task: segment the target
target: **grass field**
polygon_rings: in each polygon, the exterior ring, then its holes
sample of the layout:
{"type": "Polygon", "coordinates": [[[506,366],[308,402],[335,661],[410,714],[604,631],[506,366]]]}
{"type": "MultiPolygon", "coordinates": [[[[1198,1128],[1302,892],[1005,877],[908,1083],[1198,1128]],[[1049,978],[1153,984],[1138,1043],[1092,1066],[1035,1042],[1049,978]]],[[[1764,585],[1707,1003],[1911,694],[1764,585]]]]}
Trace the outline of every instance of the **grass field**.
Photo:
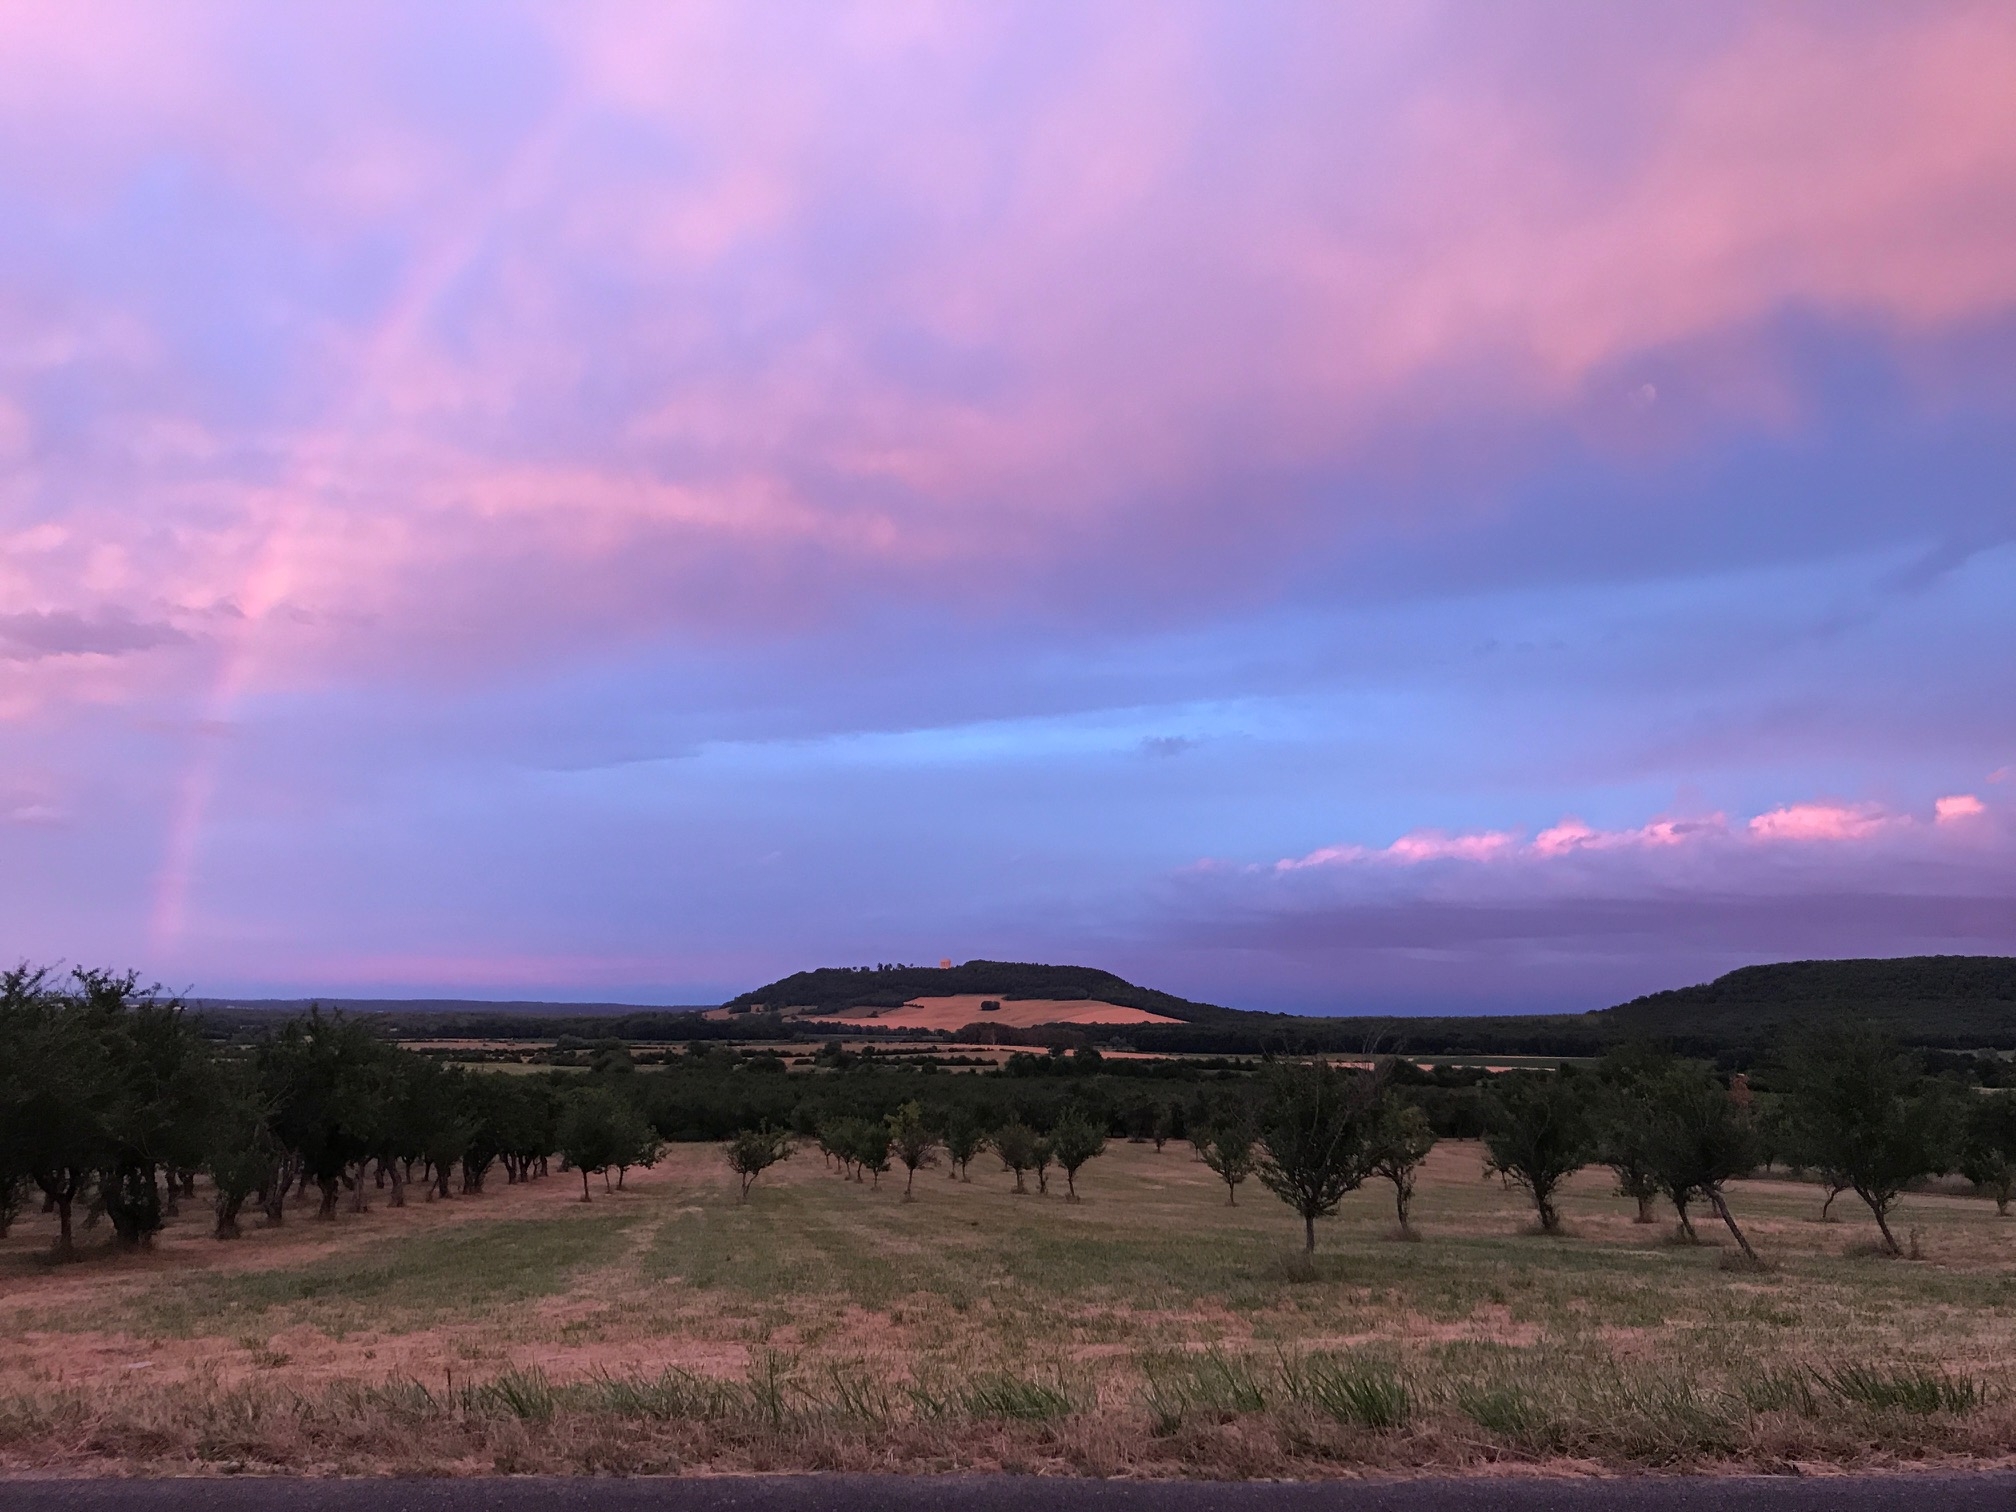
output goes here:
{"type": "Polygon", "coordinates": [[[978,1161],[970,1185],[921,1171],[915,1199],[840,1180],[809,1150],[768,1174],[743,1207],[715,1146],[674,1146],[665,1163],[585,1205],[571,1177],[320,1223],[302,1215],[228,1245],[207,1238],[207,1205],[188,1207],[151,1252],[49,1264],[47,1218],[26,1217],[0,1248],[0,1467],[343,1471],[999,1468],[1089,1474],[1274,1476],[1534,1468],[1784,1469],[2003,1459],[2016,1443],[2016,1223],[1961,1195],[1907,1196],[1898,1232],[1915,1231],[1919,1260],[1870,1254],[1871,1225],[1847,1196],[1823,1225],[1813,1187],[1760,1179],[1731,1190],[1769,1271],[1726,1269],[1722,1246],[1674,1244],[1667,1225],[1636,1225],[1601,1173],[1584,1173],[1565,1202],[1569,1234],[1534,1237],[1520,1196],[1483,1177],[1477,1146],[1448,1143],[1435,1151],[1417,1197],[1415,1240],[1393,1236],[1389,1188],[1354,1194],[1306,1263],[1294,1215],[1252,1182],[1236,1207],[1184,1146],[1117,1145],[1085,1171],[1083,1203],[1011,1194],[1011,1179],[978,1161]]]}

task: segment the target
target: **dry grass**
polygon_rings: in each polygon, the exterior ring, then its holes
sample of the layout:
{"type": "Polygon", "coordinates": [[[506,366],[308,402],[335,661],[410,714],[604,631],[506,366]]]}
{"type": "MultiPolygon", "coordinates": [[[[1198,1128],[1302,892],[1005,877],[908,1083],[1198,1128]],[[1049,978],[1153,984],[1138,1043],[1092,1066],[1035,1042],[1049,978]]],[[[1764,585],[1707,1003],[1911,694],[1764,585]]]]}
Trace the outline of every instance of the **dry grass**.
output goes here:
{"type": "Polygon", "coordinates": [[[2016,1280],[2009,1263],[2016,1225],[1963,1195],[1913,1195],[1903,1204],[1925,1259],[1890,1260],[1859,1253],[1870,1226],[1859,1212],[1822,1226],[1814,1189],[1786,1182],[1745,1182],[1732,1197],[1769,1269],[1727,1270],[1716,1232],[1676,1247],[1589,1173],[1567,1195],[1568,1236],[1531,1236],[1517,1195],[1482,1177],[1474,1145],[1438,1148],[1416,1196],[1417,1243],[1394,1243],[1388,1191],[1354,1195],[1305,1263],[1293,1215],[1250,1182],[1236,1207],[1187,1151],[1118,1144],[1085,1172],[1083,1204],[1013,1194],[991,1168],[968,1185],[920,1172],[917,1201],[832,1177],[809,1151],[768,1175],[742,1207],[716,1148],[683,1146],[626,1192],[581,1205],[569,1180],[250,1233],[235,1245],[211,1242],[199,1203],[147,1254],[49,1265],[47,1219],[27,1218],[0,1248],[0,1468],[426,1470],[971,1469],[1221,1476],[1565,1467],[1743,1469],[2001,1459],[2016,1439],[2016,1280]]]}

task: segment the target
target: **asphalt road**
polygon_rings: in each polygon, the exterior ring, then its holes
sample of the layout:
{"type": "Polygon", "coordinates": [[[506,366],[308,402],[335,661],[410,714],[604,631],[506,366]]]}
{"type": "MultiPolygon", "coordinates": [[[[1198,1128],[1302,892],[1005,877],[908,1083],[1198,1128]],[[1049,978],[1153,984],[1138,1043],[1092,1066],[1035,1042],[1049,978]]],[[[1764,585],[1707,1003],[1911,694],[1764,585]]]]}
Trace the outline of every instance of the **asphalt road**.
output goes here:
{"type": "Polygon", "coordinates": [[[1603,1480],[1484,1479],[1301,1483],[1134,1482],[1025,1477],[891,1477],[826,1475],[668,1479],[546,1479],[330,1480],[269,1478],[153,1480],[0,1480],[0,1512],[486,1512],[972,1512],[1554,1512],[1866,1512],[1909,1508],[1925,1512],[2016,1512],[2016,1470],[1978,1473],[1843,1477],[1640,1477],[1603,1480]]]}

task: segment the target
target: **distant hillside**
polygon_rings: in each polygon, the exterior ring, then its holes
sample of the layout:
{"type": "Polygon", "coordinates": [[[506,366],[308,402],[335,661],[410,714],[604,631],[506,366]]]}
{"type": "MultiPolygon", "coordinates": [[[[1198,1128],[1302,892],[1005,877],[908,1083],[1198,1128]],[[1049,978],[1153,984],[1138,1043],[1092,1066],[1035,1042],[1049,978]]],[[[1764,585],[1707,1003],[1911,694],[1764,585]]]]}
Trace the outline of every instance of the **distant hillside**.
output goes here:
{"type": "Polygon", "coordinates": [[[451,999],[232,999],[191,997],[186,1005],[207,1034],[220,1039],[243,1040],[272,1030],[314,1008],[362,1019],[378,1032],[396,1039],[463,1039],[541,1040],[563,1035],[668,1041],[757,1036],[765,1031],[751,1024],[734,1031],[705,1019],[703,1007],[451,999]]]}
{"type": "Polygon", "coordinates": [[[1192,1002],[1160,991],[1138,987],[1109,972],[1087,967],[975,960],[951,967],[881,966],[870,968],[823,968],[796,973],[736,997],[727,1006],[732,1009],[812,1008],[828,1013],[851,1007],[896,1007],[913,998],[976,994],[1004,999],[1092,999],[1163,1014],[1188,1024],[1236,1022],[1248,1016],[1236,1010],[1192,1002]]]}
{"type": "Polygon", "coordinates": [[[700,1012],[714,1005],[653,1005],[604,1002],[561,1002],[530,1000],[346,998],[336,997],[273,999],[190,997],[185,1003],[195,1011],[219,1010],[292,1016],[317,1006],[326,1011],[388,1015],[419,1015],[433,1017],[456,1014],[493,1015],[503,1014],[566,1017],[700,1012]]]}
{"type": "Polygon", "coordinates": [[[1143,1050],[1232,1052],[1241,1047],[1333,1052],[1378,1047],[1415,1053],[1589,1055],[1631,1040],[1655,1040],[1692,1054],[1750,1056],[1769,1047],[1791,1026],[1853,1020],[1873,1023],[1908,1044],[1939,1049],[2016,1049],[2016,958],[1948,956],[1780,963],[1739,969],[1706,984],[1664,991],[1607,1009],[1573,1015],[1302,1018],[1288,1015],[1237,1013],[1211,1023],[1127,1030],[1127,1039],[1143,1050]]]}
{"type": "Polygon", "coordinates": [[[1684,1037],[1740,1042],[1790,1022],[1821,1023],[1846,1017],[1873,1022],[1901,1038],[1923,1044],[2008,1047],[2016,1044],[2016,957],[1928,956],[1903,958],[1789,962],[1741,968],[1705,984],[1652,994],[1592,1015],[1625,1036],[1684,1037]]]}

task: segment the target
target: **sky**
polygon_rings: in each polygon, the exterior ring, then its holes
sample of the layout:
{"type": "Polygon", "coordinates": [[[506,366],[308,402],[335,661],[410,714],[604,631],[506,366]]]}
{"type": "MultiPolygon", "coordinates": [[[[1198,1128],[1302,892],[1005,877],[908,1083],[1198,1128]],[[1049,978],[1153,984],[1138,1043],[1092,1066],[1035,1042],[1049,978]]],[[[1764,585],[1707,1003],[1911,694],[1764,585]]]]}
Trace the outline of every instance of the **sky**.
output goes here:
{"type": "Polygon", "coordinates": [[[709,1002],[809,965],[983,958],[1084,962],[1205,1001],[1298,1011],[1578,1011],[1773,958],[2016,951],[2016,6],[1986,4],[1120,4],[124,4],[19,1],[0,10],[0,958],[124,967],[193,993],[709,1002]]]}

